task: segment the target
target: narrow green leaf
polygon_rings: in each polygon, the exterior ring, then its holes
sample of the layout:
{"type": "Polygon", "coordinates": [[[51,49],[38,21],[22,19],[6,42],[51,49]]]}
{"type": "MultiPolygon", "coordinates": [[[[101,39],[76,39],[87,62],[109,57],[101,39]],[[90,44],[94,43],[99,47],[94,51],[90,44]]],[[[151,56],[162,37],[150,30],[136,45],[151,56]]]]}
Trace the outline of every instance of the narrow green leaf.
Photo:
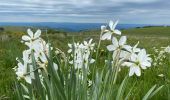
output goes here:
{"type": "Polygon", "coordinates": [[[126,84],[128,80],[128,76],[126,76],[122,82],[118,90],[117,97],[116,95],[116,100],[122,100],[123,96],[124,91],[125,93],[126,84]]]}
{"type": "Polygon", "coordinates": [[[152,93],[149,97],[150,99],[152,97],[161,90],[164,86],[163,84],[162,86],[161,86],[158,88],[153,92],[152,93]]]}
{"type": "Polygon", "coordinates": [[[156,87],[156,85],[154,85],[145,95],[142,100],[148,100],[150,96],[156,87]]]}

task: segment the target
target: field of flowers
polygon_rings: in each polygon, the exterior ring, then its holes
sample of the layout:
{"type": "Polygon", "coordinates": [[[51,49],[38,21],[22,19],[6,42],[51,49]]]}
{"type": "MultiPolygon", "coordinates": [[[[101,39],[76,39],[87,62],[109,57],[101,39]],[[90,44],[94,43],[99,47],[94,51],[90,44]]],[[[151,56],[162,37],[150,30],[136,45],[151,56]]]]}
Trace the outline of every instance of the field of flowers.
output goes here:
{"type": "Polygon", "coordinates": [[[0,76],[2,78],[0,81],[0,99],[12,99],[21,100],[25,99],[38,100],[89,100],[120,100],[124,99],[129,100],[145,100],[149,99],[158,100],[166,100],[170,99],[170,76],[169,72],[170,62],[170,47],[168,46],[170,43],[170,32],[168,35],[170,28],[166,27],[156,27],[142,28],[137,31],[135,29],[123,30],[122,31],[116,29],[117,22],[110,21],[108,25],[101,26],[101,30],[93,32],[94,31],[87,32],[88,35],[82,36],[78,39],[76,35],[65,38],[61,38],[54,35],[42,34],[41,29],[34,32],[30,29],[27,30],[27,34],[23,34],[20,39],[16,38],[5,41],[1,41],[0,56],[0,66],[2,66],[0,76]],[[90,37],[90,32],[95,33],[95,36],[90,37]],[[59,39],[61,43],[58,43],[59,39]]]}

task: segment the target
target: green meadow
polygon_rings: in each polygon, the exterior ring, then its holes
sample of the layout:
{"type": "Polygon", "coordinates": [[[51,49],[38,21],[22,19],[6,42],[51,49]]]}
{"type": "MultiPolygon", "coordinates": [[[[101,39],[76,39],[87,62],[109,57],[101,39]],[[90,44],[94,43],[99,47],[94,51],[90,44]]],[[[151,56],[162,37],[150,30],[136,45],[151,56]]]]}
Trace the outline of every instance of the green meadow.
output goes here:
{"type": "MultiPolygon", "coordinates": [[[[8,99],[12,98],[13,95],[15,90],[15,84],[16,78],[15,73],[12,68],[16,66],[17,62],[16,61],[16,57],[21,57],[22,53],[21,52],[26,48],[21,42],[21,37],[23,34],[27,34],[25,30],[29,27],[12,27],[8,26],[2,28],[4,29],[0,31],[0,100],[3,99],[8,99]]],[[[128,80],[127,88],[125,92],[127,94],[130,89],[129,87],[133,87],[131,94],[132,95],[131,100],[137,100],[141,99],[152,86],[156,84],[159,86],[164,85],[164,87],[151,99],[156,100],[166,100],[170,99],[170,55],[167,55],[166,59],[163,60],[163,64],[161,66],[159,65],[153,66],[147,70],[142,71],[142,73],[141,77],[134,76],[132,77],[128,80]],[[159,77],[158,75],[160,74],[164,74],[164,77],[159,77]]],[[[148,53],[152,55],[150,56],[154,55],[154,48],[162,49],[161,48],[161,47],[165,47],[169,45],[170,45],[170,27],[156,26],[158,27],[146,27],[140,28],[126,29],[122,29],[122,35],[128,36],[127,37],[127,43],[133,45],[135,45],[139,40],[139,47],[142,48],[146,48],[147,52],[148,53]]],[[[93,42],[98,43],[100,34],[100,30],[87,30],[79,32],[67,32],[46,28],[40,28],[44,31],[42,31],[42,36],[45,40],[49,40],[50,43],[55,47],[59,48],[65,52],[66,54],[67,52],[68,47],[67,43],[71,43],[74,41],[80,41],[87,40],[91,38],[94,38],[93,42]]],[[[120,74],[118,78],[117,84],[119,85],[128,72],[128,69],[124,69],[118,74],[120,74]]],[[[109,42],[107,41],[102,41],[101,46],[102,44],[102,49],[100,49],[100,54],[103,55],[107,55],[105,51],[107,50],[106,47],[109,42]]],[[[99,69],[105,63],[101,61],[98,65],[99,69]]],[[[34,30],[38,29],[36,27],[32,29],[34,30]]]]}

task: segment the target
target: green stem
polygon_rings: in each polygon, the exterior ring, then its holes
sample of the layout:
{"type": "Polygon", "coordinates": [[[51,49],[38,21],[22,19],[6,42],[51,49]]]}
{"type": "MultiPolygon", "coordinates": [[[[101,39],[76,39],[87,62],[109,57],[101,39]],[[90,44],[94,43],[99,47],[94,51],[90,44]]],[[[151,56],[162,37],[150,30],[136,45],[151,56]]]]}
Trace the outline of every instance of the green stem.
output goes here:
{"type": "Polygon", "coordinates": [[[95,73],[94,73],[97,66],[98,57],[99,53],[99,49],[101,44],[101,39],[100,39],[103,33],[101,32],[99,39],[97,50],[96,55],[95,62],[93,70],[92,79],[94,78],[95,73]]]}
{"type": "Polygon", "coordinates": [[[119,58],[121,50],[122,49],[120,49],[117,54],[115,64],[114,66],[116,67],[114,78],[113,84],[117,83],[116,82],[119,69],[119,65],[118,67],[119,62],[119,58]]]}

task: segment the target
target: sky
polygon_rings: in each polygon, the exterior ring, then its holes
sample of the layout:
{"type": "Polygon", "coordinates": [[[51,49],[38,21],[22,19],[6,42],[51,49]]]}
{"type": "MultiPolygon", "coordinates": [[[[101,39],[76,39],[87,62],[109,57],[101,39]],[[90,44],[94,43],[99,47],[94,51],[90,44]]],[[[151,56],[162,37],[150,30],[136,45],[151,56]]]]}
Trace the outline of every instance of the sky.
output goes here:
{"type": "Polygon", "coordinates": [[[67,22],[88,23],[104,23],[109,21],[110,20],[119,20],[120,23],[129,24],[170,24],[170,1],[168,0],[1,0],[0,3],[0,22],[67,22]]]}

